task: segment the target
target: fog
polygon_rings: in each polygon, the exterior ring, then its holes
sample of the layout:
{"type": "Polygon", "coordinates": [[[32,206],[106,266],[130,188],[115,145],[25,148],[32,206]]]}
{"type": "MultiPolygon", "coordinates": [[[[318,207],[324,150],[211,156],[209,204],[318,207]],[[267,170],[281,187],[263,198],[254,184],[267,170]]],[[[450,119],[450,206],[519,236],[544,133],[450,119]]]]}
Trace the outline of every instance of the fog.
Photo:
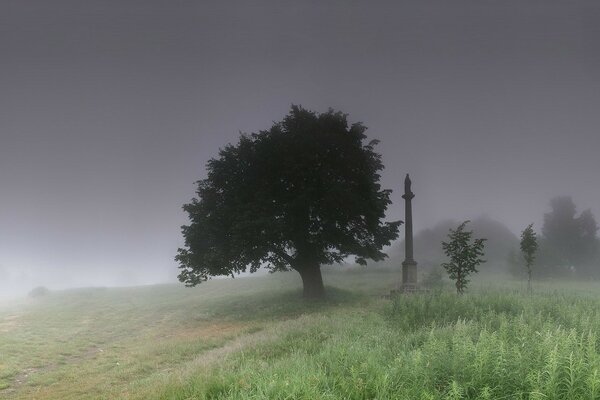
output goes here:
{"type": "Polygon", "coordinates": [[[240,132],[258,131],[283,118],[293,103],[319,112],[331,107],[349,114],[350,122],[363,121],[370,138],[378,138],[386,169],[382,177],[383,186],[394,190],[388,220],[404,219],[401,188],[406,172],[413,178],[415,231],[426,229],[445,219],[460,220],[485,215],[503,222],[516,234],[532,221],[539,227],[551,197],[570,194],[580,210],[588,208],[600,216],[600,111],[600,5],[594,1],[513,0],[495,1],[286,2],[80,1],[7,0],[0,5],[0,295],[21,294],[40,284],[53,288],[150,284],[176,280],[177,266],[173,258],[182,242],[180,227],[187,219],[180,207],[194,196],[195,181],[205,177],[205,164],[225,144],[236,141],[240,132]]]}

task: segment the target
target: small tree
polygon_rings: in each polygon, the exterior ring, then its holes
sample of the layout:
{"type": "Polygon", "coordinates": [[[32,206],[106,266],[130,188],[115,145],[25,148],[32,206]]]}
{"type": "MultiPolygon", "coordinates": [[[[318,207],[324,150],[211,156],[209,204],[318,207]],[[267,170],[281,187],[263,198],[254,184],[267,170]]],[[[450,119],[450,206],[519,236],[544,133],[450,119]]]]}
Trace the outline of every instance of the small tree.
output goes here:
{"type": "Polygon", "coordinates": [[[537,239],[536,234],[533,230],[533,224],[529,224],[521,234],[520,248],[524,258],[528,276],[528,284],[527,289],[530,294],[532,291],[531,281],[532,273],[532,268],[535,258],[538,247],[537,239]]]}
{"type": "Polygon", "coordinates": [[[455,285],[457,290],[457,294],[462,294],[469,281],[468,276],[479,271],[475,268],[486,261],[481,258],[484,254],[484,243],[487,239],[482,238],[471,240],[473,231],[465,231],[465,226],[471,221],[465,221],[454,230],[450,229],[448,236],[449,242],[442,242],[443,252],[450,258],[450,262],[441,264],[446,270],[451,280],[455,281],[455,285]]]}

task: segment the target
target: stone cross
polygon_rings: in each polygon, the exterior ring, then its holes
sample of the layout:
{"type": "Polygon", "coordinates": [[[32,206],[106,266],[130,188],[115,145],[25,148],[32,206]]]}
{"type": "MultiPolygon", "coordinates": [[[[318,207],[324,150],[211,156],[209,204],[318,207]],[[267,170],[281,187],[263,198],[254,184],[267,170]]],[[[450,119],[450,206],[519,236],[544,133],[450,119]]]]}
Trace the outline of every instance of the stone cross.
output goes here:
{"type": "Polygon", "coordinates": [[[406,292],[415,291],[417,288],[417,264],[413,257],[413,235],[412,212],[412,206],[411,202],[414,197],[414,194],[411,190],[411,181],[407,173],[404,184],[405,193],[402,197],[405,201],[405,259],[402,265],[402,290],[406,292]]]}

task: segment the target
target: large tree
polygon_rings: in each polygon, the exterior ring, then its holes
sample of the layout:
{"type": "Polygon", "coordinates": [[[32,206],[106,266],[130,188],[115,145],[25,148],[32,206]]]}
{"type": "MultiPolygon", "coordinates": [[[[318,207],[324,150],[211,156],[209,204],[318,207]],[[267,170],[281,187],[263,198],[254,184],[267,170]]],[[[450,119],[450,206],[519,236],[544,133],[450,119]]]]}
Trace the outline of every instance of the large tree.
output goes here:
{"type": "Polygon", "coordinates": [[[594,216],[590,209],[588,209],[583,211],[577,219],[580,231],[579,232],[579,251],[580,257],[579,261],[580,265],[580,269],[585,276],[589,277],[593,276],[598,277],[598,265],[600,253],[600,241],[598,240],[597,233],[599,228],[594,216]]]}
{"type": "Polygon", "coordinates": [[[543,249],[543,260],[546,265],[555,269],[554,273],[573,267],[578,275],[582,277],[598,276],[597,261],[599,246],[597,235],[598,226],[591,210],[585,210],[578,217],[576,207],[570,196],[555,197],[550,201],[551,212],[544,214],[543,237],[541,249],[543,249]]]}
{"type": "Polygon", "coordinates": [[[379,172],[384,168],[380,156],[374,149],[377,141],[366,142],[365,128],[361,123],[348,124],[346,115],[332,110],[319,114],[293,105],[290,112],[281,122],[277,122],[268,130],[241,135],[238,143],[221,148],[218,156],[207,163],[207,178],[198,182],[197,197],[183,207],[189,216],[190,224],[182,227],[186,247],[178,250],[176,258],[180,265],[179,280],[192,287],[214,276],[227,276],[246,271],[254,272],[262,266],[271,271],[297,270],[302,278],[305,297],[313,298],[325,295],[320,266],[340,262],[350,255],[356,256],[356,263],[365,264],[367,259],[382,260],[386,255],[380,250],[397,237],[401,221],[383,222],[391,191],[381,188],[379,172]]]}
{"type": "Polygon", "coordinates": [[[546,255],[550,259],[550,263],[556,266],[563,266],[568,267],[573,266],[577,263],[580,231],[576,216],[576,207],[571,197],[566,196],[556,197],[550,200],[551,212],[544,214],[544,222],[542,230],[546,255]]]}

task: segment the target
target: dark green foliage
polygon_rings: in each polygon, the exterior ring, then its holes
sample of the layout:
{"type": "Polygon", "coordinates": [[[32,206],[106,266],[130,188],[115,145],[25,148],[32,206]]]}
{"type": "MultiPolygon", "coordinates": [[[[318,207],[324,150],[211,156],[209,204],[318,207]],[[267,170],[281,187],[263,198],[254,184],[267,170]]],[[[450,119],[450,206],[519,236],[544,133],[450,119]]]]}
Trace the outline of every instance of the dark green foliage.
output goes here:
{"type": "Polygon", "coordinates": [[[465,221],[458,226],[455,230],[450,229],[448,236],[449,242],[442,242],[442,247],[446,255],[450,258],[449,262],[441,264],[446,270],[451,280],[455,281],[455,284],[458,294],[462,294],[469,281],[468,276],[472,273],[476,273],[479,265],[486,261],[481,258],[484,254],[483,251],[486,239],[481,238],[472,240],[472,231],[465,231],[466,224],[470,221],[465,221]]]}
{"type": "Polygon", "coordinates": [[[598,239],[597,234],[599,228],[592,211],[588,209],[583,211],[577,219],[579,229],[580,241],[579,246],[580,252],[579,267],[581,274],[587,277],[598,277],[599,271],[598,266],[600,259],[600,243],[598,239]]]}
{"type": "Polygon", "coordinates": [[[525,262],[525,266],[527,270],[528,282],[528,291],[531,292],[532,290],[531,282],[532,272],[532,267],[535,260],[537,249],[538,251],[538,246],[536,234],[533,230],[533,224],[529,224],[521,234],[520,248],[525,262]]]}
{"type": "Polygon", "coordinates": [[[43,286],[38,286],[30,291],[28,295],[29,297],[34,298],[42,297],[46,296],[50,294],[50,290],[47,288],[43,286]]]}
{"type": "Polygon", "coordinates": [[[212,276],[230,275],[248,270],[254,272],[263,265],[272,272],[293,269],[299,272],[303,280],[305,297],[321,297],[324,291],[319,265],[339,262],[351,255],[355,255],[357,264],[365,264],[367,259],[382,260],[386,255],[380,250],[397,237],[400,222],[382,223],[391,191],[382,189],[379,183],[379,173],[383,168],[380,155],[373,150],[378,141],[366,142],[365,127],[359,123],[348,126],[346,115],[332,110],[322,114],[309,111],[294,105],[282,122],[275,123],[269,130],[242,135],[236,145],[228,145],[220,151],[219,157],[208,161],[208,177],[198,182],[197,197],[183,207],[190,217],[190,225],[182,227],[186,247],[179,249],[176,259],[180,265],[179,280],[192,287],[212,276]]]}
{"type": "Polygon", "coordinates": [[[598,226],[594,216],[591,210],[585,210],[577,217],[576,212],[576,207],[571,197],[566,196],[553,198],[550,202],[551,212],[544,215],[544,224],[542,229],[543,237],[540,248],[540,262],[544,264],[544,269],[547,274],[557,275],[572,272],[583,278],[598,277],[600,272],[597,267],[599,244],[597,236],[598,226]]]}
{"type": "Polygon", "coordinates": [[[576,207],[571,197],[557,197],[550,200],[551,212],[544,215],[544,224],[542,228],[545,248],[550,262],[555,266],[567,267],[574,266],[578,257],[577,250],[578,244],[579,229],[576,217],[576,207]]]}

